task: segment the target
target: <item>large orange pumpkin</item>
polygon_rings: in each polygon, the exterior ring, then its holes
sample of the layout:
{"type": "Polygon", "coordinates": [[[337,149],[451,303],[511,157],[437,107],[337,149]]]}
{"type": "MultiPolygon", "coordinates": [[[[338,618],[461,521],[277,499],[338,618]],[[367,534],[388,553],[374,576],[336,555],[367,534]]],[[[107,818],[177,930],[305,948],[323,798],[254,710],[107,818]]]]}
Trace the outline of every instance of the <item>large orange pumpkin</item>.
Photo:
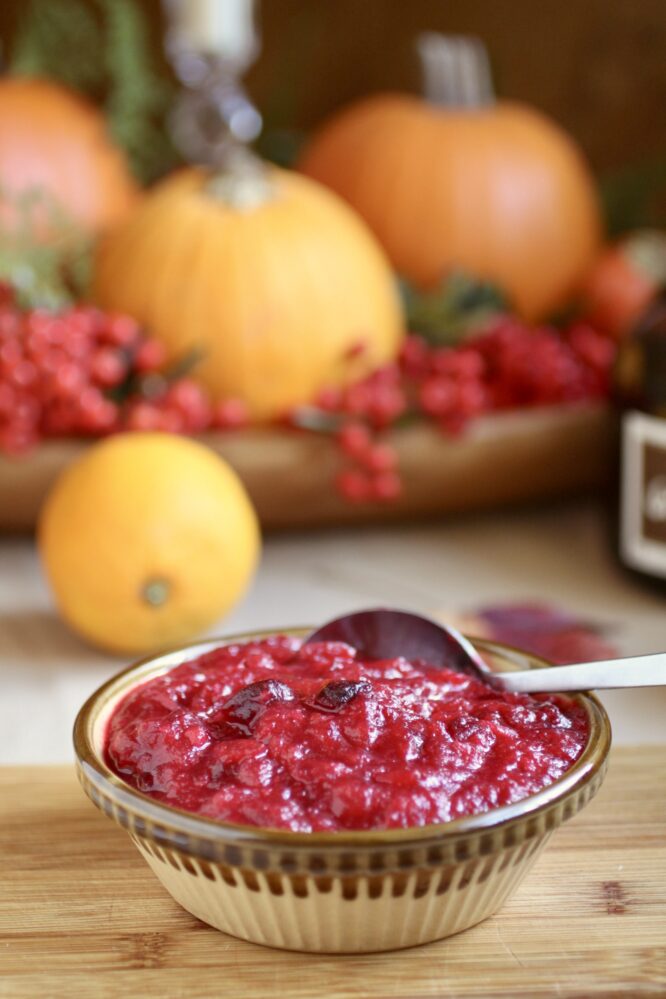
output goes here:
{"type": "Polygon", "coordinates": [[[483,84],[483,53],[468,40],[452,40],[430,35],[421,44],[429,101],[406,95],[378,95],[353,104],[326,123],[306,147],[299,168],[343,196],[369,223],[398,271],[423,289],[435,286],[449,269],[458,268],[501,285],[528,319],[540,318],[565,303],[593,260],[600,240],[600,215],[592,177],[577,147],[564,131],[535,109],[517,104],[491,101],[486,87],[474,87],[475,73],[483,84]]]}
{"type": "Polygon", "coordinates": [[[354,377],[396,356],[402,332],[402,316],[393,276],[383,252],[362,221],[335,195],[305,177],[275,168],[244,168],[217,176],[196,168],[183,170],[157,185],[126,224],[110,234],[100,245],[94,276],[94,295],[103,306],[132,314],[165,344],[173,360],[197,351],[204,357],[193,371],[216,398],[240,397],[256,418],[270,418],[294,405],[310,401],[321,387],[354,377]]]}
{"type": "Polygon", "coordinates": [[[8,77],[0,80],[0,191],[6,199],[28,192],[44,195],[48,206],[51,199],[65,215],[87,231],[95,231],[120,221],[136,203],[139,191],[122,153],[112,142],[106,131],[104,119],[100,112],[80,97],[61,86],[46,80],[8,77]]]}

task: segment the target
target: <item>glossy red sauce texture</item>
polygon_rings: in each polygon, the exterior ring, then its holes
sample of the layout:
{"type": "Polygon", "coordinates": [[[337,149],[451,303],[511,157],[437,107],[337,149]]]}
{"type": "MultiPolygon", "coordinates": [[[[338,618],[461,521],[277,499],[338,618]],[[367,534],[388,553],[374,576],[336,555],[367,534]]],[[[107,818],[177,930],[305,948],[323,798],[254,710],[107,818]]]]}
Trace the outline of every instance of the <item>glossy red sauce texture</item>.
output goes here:
{"type": "Polygon", "coordinates": [[[300,648],[297,639],[276,637],[219,648],[133,689],[114,710],[107,728],[105,754],[109,767],[132,786],[167,804],[220,820],[300,831],[384,829],[442,822],[520,800],[554,782],[582,754],[589,729],[584,709],[565,697],[498,693],[479,681],[461,674],[399,659],[364,663],[348,645],[326,643],[300,648]]]}

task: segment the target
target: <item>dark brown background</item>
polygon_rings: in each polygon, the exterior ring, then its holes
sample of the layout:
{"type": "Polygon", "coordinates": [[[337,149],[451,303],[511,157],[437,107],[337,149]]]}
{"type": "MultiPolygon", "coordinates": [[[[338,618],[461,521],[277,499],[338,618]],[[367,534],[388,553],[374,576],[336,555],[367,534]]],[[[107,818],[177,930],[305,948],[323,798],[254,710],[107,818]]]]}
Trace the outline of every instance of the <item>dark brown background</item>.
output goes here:
{"type": "Polygon", "coordinates": [[[598,170],[621,165],[666,151],[666,0],[263,0],[264,55],[248,79],[270,121],[309,126],[339,104],[359,94],[390,87],[418,89],[419,75],[412,48],[413,37],[422,29],[479,34],[491,52],[498,89],[503,96],[530,101],[556,117],[577,136],[598,170]]]}
{"type": "MultiPolygon", "coordinates": [[[[555,116],[576,136],[599,171],[666,156],[666,0],[262,0],[264,48],[260,61],[248,75],[248,87],[263,111],[268,127],[309,128],[329,111],[357,95],[386,88],[419,89],[419,76],[411,42],[420,29],[479,34],[487,43],[492,56],[499,91],[506,97],[529,101],[555,116]]],[[[26,0],[4,0],[0,6],[0,34],[5,52],[11,44],[13,26],[26,0]]],[[[153,23],[156,54],[160,52],[162,11],[159,0],[141,0],[153,23]]]]}

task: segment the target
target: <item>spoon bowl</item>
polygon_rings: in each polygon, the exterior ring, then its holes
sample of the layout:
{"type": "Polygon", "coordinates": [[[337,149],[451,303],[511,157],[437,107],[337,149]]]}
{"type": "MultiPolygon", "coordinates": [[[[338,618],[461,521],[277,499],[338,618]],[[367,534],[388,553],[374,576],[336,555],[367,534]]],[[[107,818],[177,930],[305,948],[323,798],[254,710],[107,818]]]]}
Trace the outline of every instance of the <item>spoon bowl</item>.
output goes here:
{"type": "Polygon", "coordinates": [[[469,640],[453,627],[441,624],[422,615],[395,609],[378,608],[356,612],[336,618],[320,627],[307,638],[306,643],[325,642],[343,642],[352,646],[365,658],[377,660],[401,657],[426,663],[432,666],[451,669],[477,677],[481,675],[489,682],[493,682],[496,677],[469,640]]]}
{"type": "Polygon", "coordinates": [[[538,670],[521,670],[504,673],[494,672],[470,642],[456,629],[418,614],[397,609],[380,608],[360,611],[339,617],[325,624],[307,637],[306,643],[326,641],[343,642],[353,646],[364,658],[378,660],[399,657],[461,672],[479,679],[496,688],[509,692],[568,692],[598,689],[666,685],[666,653],[549,667],[538,670]]]}

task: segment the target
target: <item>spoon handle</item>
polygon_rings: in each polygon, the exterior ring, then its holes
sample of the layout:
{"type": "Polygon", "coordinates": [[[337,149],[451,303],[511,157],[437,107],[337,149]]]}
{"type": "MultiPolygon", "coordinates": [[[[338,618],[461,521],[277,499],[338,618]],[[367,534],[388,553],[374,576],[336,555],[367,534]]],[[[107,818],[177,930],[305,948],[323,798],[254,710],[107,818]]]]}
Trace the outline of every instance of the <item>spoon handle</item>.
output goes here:
{"type": "Polygon", "coordinates": [[[499,674],[502,689],[512,692],[558,692],[666,685],[666,653],[639,656],[499,674]]]}

